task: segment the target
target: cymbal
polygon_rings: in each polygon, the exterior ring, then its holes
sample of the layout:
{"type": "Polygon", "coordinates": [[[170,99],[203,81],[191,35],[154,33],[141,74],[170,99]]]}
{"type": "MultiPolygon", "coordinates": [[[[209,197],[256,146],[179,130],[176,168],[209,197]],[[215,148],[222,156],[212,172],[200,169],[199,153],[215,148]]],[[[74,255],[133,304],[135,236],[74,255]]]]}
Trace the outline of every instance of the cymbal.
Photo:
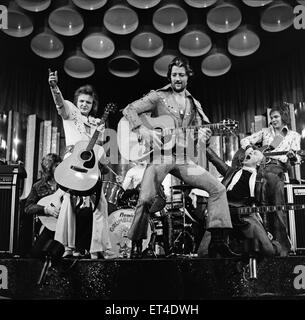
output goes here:
{"type": "Polygon", "coordinates": [[[174,185],[176,186],[171,186],[172,189],[179,190],[190,190],[194,188],[194,187],[187,185],[174,185]]]}

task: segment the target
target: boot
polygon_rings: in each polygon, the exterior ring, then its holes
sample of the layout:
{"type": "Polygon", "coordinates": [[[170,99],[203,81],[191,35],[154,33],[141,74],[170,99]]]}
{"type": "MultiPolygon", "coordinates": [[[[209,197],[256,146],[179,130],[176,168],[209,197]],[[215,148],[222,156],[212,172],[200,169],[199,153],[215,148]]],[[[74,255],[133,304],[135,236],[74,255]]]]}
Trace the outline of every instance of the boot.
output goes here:
{"type": "Polygon", "coordinates": [[[147,249],[144,250],[142,254],[142,257],[148,259],[152,259],[157,258],[157,257],[154,250],[156,238],[156,234],[155,232],[151,234],[151,236],[147,249]]]}
{"type": "Polygon", "coordinates": [[[229,240],[228,229],[214,228],[209,230],[211,233],[211,241],[208,249],[208,253],[210,258],[215,258],[219,257],[224,258],[232,258],[241,257],[241,255],[234,252],[230,249],[229,244],[229,240]]]}
{"type": "Polygon", "coordinates": [[[130,259],[135,259],[142,258],[142,240],[135,240],[137,241],[132,241],[131,253],[130,254],[130,259]]]}

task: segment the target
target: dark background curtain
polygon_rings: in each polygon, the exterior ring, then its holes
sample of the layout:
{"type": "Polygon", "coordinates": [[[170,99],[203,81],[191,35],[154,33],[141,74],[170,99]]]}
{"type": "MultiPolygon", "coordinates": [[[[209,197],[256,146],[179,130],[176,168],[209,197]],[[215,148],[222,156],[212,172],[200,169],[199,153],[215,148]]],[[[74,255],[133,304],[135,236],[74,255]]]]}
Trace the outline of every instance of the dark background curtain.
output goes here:
{"type": "MultiPolygon", "coordinates": [[[[305,53],[305,48],[299,48],[294,50],[289,55],[281,56],[260,67],[251,67],[233,72],[221,77],[209,78],[201,76],[200,71],[195,69],[196,75],[189,83],[189,90],[201,103],[211,121],[216,122],[226,118],[234,119],[240,122],[240,132],[246,133],[250,132],[250,124],[254,119],[254,115],[266,113],[266,108],[285,102],[294,103],[305,101],[305,63],[304,59],[305,53]]],[[[26,114],[37,114],[42,120],[52,120],[54,125],[61,126],[61,120],[57,114],[47,82],[48,72],[48,67],[54,69],[52,63],[46,67],[46,62],[38,59],[34,62],[23,61],[20,54],[12,59],[11,55],[5,55],[2,51],[0,70],[0,112],[14,110],[26,114]]],[[[59,85],[65,98],[73,101],[73,92],[80,86],[87,83],[93,84],[99,94],[100,102],[99,115],[102,115],[103,107],[109,102],[117,102],[120,110],[133,100],[138,99],[151,90],[161,87],[167,83],[166,79],[158,77],[145,77],[145,73],[134,78],[122,79],[108,76],[109,79],[94,77],[90,79],[73,79],[60,72],[59,85]]],[[[122,114],[118,111],[115,116],[110,115],[110,127],[116,128],[117,123],[122,114]]]]}

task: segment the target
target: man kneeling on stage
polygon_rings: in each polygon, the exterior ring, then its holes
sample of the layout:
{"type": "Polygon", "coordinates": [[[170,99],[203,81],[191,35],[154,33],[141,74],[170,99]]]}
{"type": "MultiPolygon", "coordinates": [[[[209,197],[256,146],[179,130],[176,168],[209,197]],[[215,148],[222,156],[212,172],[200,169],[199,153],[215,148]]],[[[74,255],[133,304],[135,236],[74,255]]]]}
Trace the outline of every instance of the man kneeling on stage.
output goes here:
{"type": "MultiPolygon", "coordinates": [[[[51,204],[45,205],[38,204],[39,200],[43,198],[51,195],[55,193],[58,188],[57,184],[54,178],[54,171],[57,166],[62,160],[58,154],[50,153],[43,157],[41,162],[42,176],[40,180],[33,184],[30,193],[27,197],[24,210],[27,215],[31,215],[39,217],[49,217],[52,222],[52,217],[56,219],[58,218],[59,210],[56,206],[52,206],[51,204]]],[[[43,250],[48,241],[54,239],[55,229],[51,228],[47,225],[42,224],[42,227],[32,249],[30,253],[32,257],[38,257],[42,256],[43,250]]]]}
{"type": "MultiPolygon", "coordinates": [[[[216,168],[223,177],[222,183],[227,188],[227,196],[230,208],[233,227],[237,234],[241,234],[243,239],[251,239],[257,241],[259,244],[259,254],[265,256],[271,256],[280,254],[281,246],[277,241],[273,241],[271,234],[268,234],[265,229],[259,213],[251,213],[247,216],[239,217],[239,216],[234,208],[238,207],[249,206],[255,204],[257,184],[256,178],[257,172],[257,166],[259,166],[264,157],[260,151],[256,150],[246,150],[243,159],[241,159],[240,167],[233,168],[229,166],[209,147],[207,149],[207,158],[216,168]]],[[[198,254],[202,257],[203,253],[202,247],[206,247],[207,236],[205,235],[202,241],[198,254]]]]}

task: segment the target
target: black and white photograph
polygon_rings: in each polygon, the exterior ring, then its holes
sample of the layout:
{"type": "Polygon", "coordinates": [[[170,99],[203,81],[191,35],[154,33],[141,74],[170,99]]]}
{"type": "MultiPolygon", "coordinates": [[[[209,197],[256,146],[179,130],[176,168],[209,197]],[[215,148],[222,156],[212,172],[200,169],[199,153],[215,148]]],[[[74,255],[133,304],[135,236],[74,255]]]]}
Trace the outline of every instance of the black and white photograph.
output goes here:
{"type": "Polygon", "coordinates": [[[109,319],[174,316],[199,317],[207,312],[202,302],[224,301],[305,300],[305,0],[0,0],[0,302],[21,301],[99,301],[101,308],[99,313],[109,319]]]}

